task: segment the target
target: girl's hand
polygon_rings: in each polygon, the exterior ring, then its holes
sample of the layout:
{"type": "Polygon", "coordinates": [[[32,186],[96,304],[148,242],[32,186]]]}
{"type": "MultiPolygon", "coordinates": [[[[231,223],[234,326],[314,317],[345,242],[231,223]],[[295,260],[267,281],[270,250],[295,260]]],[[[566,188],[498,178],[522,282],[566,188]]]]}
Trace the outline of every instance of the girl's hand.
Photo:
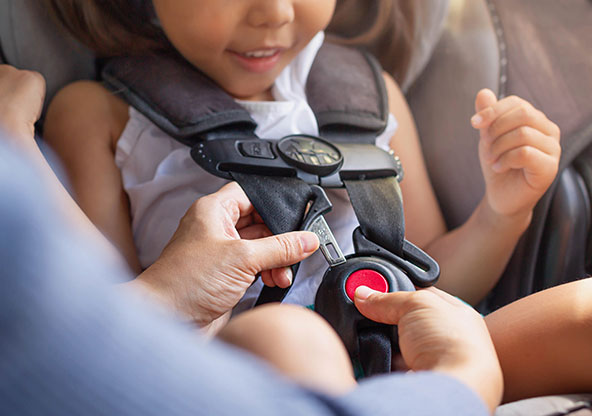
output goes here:
{"type": "Polygon", "coordinates": [[[161,255],[152,265],[128,285],[146,288],[159,299],[201,326],[206,326],[232,309],[239,301],[260,272],[268,270],[265,277],[275,284],[286,288],[291,282],[291,278],[286,276],[286,266],[299,262],[313,253],[319,246],[318,238],[311,232],[295,232],[265,237],[270,233],[254,218],[254,208],[238,184],[230,183],[215,193],[201,198],[192,205],[180,222],[178,229],[161,255]]]}
{"type": "Polygon", "coordinates": [[[479,155],[486,186],[486,200],[493,213],[506,218],[526,219],[530,221],[532,210],[538,201],[553,181],[557,173],[561,149],[559,142],[560,138],[560,131],[557,125],[550,121],[543,113],[521,98],[513,96],[498,100],[492,90],[484,89],[477,94],[475,105],[477,113],[470,119],[473,127],[480,130],[479,155]]]}
{"type": "Polygon", "coordinates": [[[9,133],[11,137],[18,140],[22,144],[33,144],[34,132],[34,124],[38,119],[42,109],[45,92],[45,80],[39,73],[25,70],[20,70],[8,65],[0,65],[0,127],[9,133]]]}

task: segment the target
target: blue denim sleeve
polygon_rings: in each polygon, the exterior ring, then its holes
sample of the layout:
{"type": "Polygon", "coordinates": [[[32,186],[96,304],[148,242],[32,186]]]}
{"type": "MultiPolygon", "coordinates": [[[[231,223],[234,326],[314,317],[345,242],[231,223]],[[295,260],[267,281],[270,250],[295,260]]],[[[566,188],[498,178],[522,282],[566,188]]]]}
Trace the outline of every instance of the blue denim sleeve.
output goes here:
{"type": "Polygon", "coordinates": [[[92,242],[85,241],[51,206],[34,171],[13,154],[0,145],[0,414],[5,415],[261,415],[380,415],[384,414],[425,415],[486,415],[487,411],[479,399],[463,385],[446,377],[427,373],[408,376],[384,376],[367,381],[352,393],[340,398],[326,396],[292,384],[251,356],[214,341],[206,343],[191,329],[178,322],[166,312],[138,297],[117,288],[113,283],[128,278],[127,272],[103,259],[92,242]]]}

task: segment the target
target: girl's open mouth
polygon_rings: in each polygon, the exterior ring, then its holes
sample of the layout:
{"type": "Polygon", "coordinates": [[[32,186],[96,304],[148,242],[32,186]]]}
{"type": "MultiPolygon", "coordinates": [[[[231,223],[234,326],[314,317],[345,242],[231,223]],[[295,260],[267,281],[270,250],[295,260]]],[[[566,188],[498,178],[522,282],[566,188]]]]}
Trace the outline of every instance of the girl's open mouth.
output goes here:
{"type": "Polygon", "coordinates": [[[248,71],[260,73],[268,71],[272,69],[276,65],[279,60],[282,50],[278,48],[274,48],[270,49],[265,49],[250,51],[242,53],[230,51],[242,67],[248,71]]]}

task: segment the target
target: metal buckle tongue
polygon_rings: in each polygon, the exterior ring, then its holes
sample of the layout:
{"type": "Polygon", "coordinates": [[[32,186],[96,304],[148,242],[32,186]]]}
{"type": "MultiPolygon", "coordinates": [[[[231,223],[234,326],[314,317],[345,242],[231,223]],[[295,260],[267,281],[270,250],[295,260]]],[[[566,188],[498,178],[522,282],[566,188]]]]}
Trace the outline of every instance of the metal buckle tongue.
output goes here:
{"type": "Polygon", "coordinates": [[[313,232],[318,236],[320,243],[320,249],[326,260],[331,267],[347,262],[335,238],[322,214],[312,223],[307,231],[313,232]]]}
{"type": "Polygon", "coordinates": [[[320,249],[328,264],[332,267],[346,262],[345,257],[323,215],[332,209],[332,205],[323,189],[316,185],[311,186],[315,196],[303,222],[301,229],[305,231],[310,231],[316,234],[320,242],[320,249]]]}

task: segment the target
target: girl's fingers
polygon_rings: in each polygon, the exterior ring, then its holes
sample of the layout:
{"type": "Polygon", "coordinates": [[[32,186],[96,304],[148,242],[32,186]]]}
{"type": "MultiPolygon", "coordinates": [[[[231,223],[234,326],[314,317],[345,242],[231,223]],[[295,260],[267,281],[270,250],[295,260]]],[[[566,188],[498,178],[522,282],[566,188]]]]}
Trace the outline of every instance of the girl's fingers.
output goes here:
{"type": "Polygon", "coordinates": [[[550,180],[555,176],[557,169],[557,159],[539,150],[529,146],[523,146],[504,153],[491,167],[497,173],[504,173],[514,169],[522,169],[526,180],[529,185],[534,188],[538,188],[542,186],[548,186],[550,180]]]}
{"type": "Polygon", "coordinates": [[[502,115],[515,108],[520,106],[531,107],[533,106],[531,104],[519,97],[515,96],[509,96],[498,101],[492,105],[480,110],[471,119],[471,123],[474,128],[479,129],[487,128],[498,118],[502,115]]]}
{"type": "Polygon", "coordinates": [[[561,150],[558,141],[551,137],[544,134],[538,130],[528,126],[523,126],[514,129],[497,138],[491,145],[487,147],[484,156],[488,162],[493,163],[502,155],[511,150],[526,146],[531,147],[549,155],[558,158],[561,150]]]}
{"type": "Polygon", "coordinates": [[[484,109],[493,105],[497,102],[497,96],[489,89],[482,89],[477,93],[475,101],[475,110],[477,113],[484,109]]]}
{"type": "Polygon", "coordinates": [[[558,127],[545,116],[545,114],[530,105],[521,104],[510,109],[495,119],[487,129],[487,137],[495,139],[511,131],[523,126],[527,126],[537,130],[557,140],[559,140],[558,127]]]}

